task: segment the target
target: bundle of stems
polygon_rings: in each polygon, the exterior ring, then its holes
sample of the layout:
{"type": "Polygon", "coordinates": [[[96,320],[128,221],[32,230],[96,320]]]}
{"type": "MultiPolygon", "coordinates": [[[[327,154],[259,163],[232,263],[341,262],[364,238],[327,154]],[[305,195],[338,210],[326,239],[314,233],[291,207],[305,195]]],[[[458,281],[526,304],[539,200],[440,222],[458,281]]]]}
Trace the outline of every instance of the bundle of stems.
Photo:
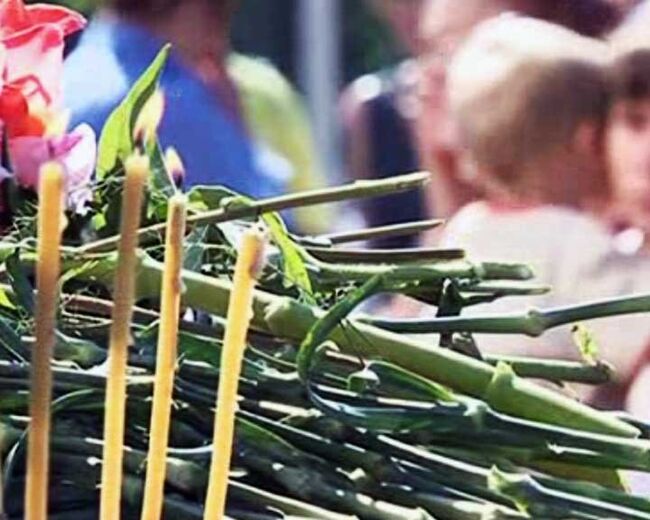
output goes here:
{"type": "MultiPolygon", "coordinates": [[[[443,336],[484,332],[537,335],[560,324],[650,310],[650,297],[638,296],[511,316],[464,318],[462,308],[508,296],[541,294],[549,289],[535,284],[527,265],[471,262],[461,250],[381,251],[338,248],[348,241],[439,225],[433,222],[333,236],[299,238],[285,231],[272,211],[286,207],[390,191],[421,184],[423,175],[268,201],[238,203],[191,213],[184,239],[184,270],[176,259],[177,277],[167,277],[160,252],[161,224],[148,222],[139,232],[141,248],[132,250],[135,279],[127,326],[130,346],[125,350],[123,447],[117,518],[140,518],[141,511],[162,509],[161,518],[203,518],[212,458],[220,455],[213,438],[218,387],[233,380],[233,372],[220,366],[230,347],[223,342],[229,301],[236,288],[231,275],[237,247],[231,236],[249,228],[256,216],[268,226],[272,244],[257,289],[252,292],[251,325],[238,379],[232,464],[227,475],[228,493],[224,518],[251,519],[299,518],[439,519],[598,518],[650,519],[650,500],[627,493],[617,470],[650,471],[650,442],[645,425],[626,416],[598,411],[530,378],[562,383],[606,384],[613,375],[605,360],[572,361],[492,356],[462,351],[411,338],[406,332],[429,332],[443,336]],[[439,317],[415,322],[393,322],[354,312],[356,306],[380,292],[397,293],[431,303],[439,317]],[[163,282],[177,290],[183,306],[212,316],[210,320],[179,319],[172,323],[159,302],[163,282]],[[164,487],[155,508],[144,499],[150,466],[164,487]],[[173,330],[179,340],[161,359],[161,347],[173,330]],[[171,414],[168,423],[151,423],[157,409],[171,414]],[[154,405],[155,387],[170,392],[154,405]],[[166,373],[156,372],[163,358],[166,373]]],[[[98,369],[111,351],[110,316],[116,311],[112,298],[120,262],[114,237],[62,250],[63,281],[56,344],[52,361],[52,423],[48,518],[98,518],[104,461],[104,417],[107,382],[112,376],[98,369]]],[[[31,363],[30,276],[37,259],[30,245],[9,243],[0,248],[6,276],[0,289],[0,327],[9,332],[0,338],[0,455],[4,470],[4,506],[9,519],[23,518],[25,507],[20,497],[28,475],[25,466],[31,363]]]]}

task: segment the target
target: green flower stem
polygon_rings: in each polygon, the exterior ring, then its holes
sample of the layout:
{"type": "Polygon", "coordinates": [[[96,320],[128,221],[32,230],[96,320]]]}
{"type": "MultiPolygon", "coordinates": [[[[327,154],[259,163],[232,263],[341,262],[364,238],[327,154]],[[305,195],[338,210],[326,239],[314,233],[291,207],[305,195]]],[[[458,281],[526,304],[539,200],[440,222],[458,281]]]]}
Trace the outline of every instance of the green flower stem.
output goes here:
{"type": "MultiPolygon", "coordinates": [[[[350,320],[345,328],[338,326],[330,337],[343,352],[368,358],[383,358],[414,372],[473,396],[487,399],[495,409],[532,420],[573,427],[595,432],[631,437],[639,435],[638,429],[608,415],[515,376],[505,377],[489,364],[468,357],[461,354],[389,332],[365,323],[350,320]]],[[[300,343],[317,320],[323,316],[323,311],[300,303],[294,300],[257,290],[254,298],[252,328],[300,343]]],[[[206,276],[199,273],[183,271],[183,282],[185,287],[184,304],[220,316],[226,315],[231,286],[229,281],[206,276]]],[[[137,292],[139,298],[156,297],[159,293],[163,265],[142,253],[139,258],[137,292]]],[[[88,265],[76,274],[80,278],[99,281],[110,288],[116,257],[112,255],[102,261],[88,265]]],[[[72,261],[66,268],[80,268],[79,261],[72,261]]],[[[471,271],[474,267],[466,263],[465,268],[471,271]]]]}
{"type": "Polygon", "coordinates": [[[445,222],[439,219],[432,219],[403,224],[399,224],[377,227],[355,231],[323,235],[316,238],[329,242],[334,245],[370,240],[380,238],[389,238],[417,234],[438,227],[445,222]]]}
{"type": "Polygon", "coordinates": [[[458,397],[459,404],[422,403],[380,398],[361,398],[356,394],[322,386],[312,387],[311,401],[320,410],[330,416],[334,416],[350,426],[395,434],[409,430],[408,438],[422,444],[435,444],[447,438],[451,432],[464,431],[464,436],[446,442],[474,445],[481,444],[522,448],[535,456],[544,457],[568,450],[596,453],[618,458],[618,467],[630,469],[650,470],[650,441],[587,432],[568,427],[561,427],[534,422],[495,412],[483,402],[465,397],[458,397]]]}
{"type": "Polygon", "coordinates": [[[570,518],[581,518],[585,519],[598,518],[615,518],[623,520],[642,519],[650,519],[650,515],[645,512],[601,501],[547,488],[531,477],[503,472],[495,468],[491,471],[490,480],[490,488],[509,496],[517,502],[518,506],[532,517],[537,518],[555,518],[559,519],[570,518]]]}
{"type": "Polygon", "coordinates": [[[234,498],[238,498],[253,503],[260,503],[267,504],[291,515],[296,515],[295,518],[309,518],[327,520],[355,520],[356,517],[349,515],[332,512],[314,505],[303,502],[277,494],[273,494],[257,488],[235,481],[229,481],[229,493],[234,498]]]}
{"type": "Polygon", "coordinates": [[[508,363],[519,377],[534,378],[560,382],[569,382],[596,385],[604,384],[611,381],[614,371],[613,367],[604,361],[591,364],[561,360],[547,359],[538,359],[525,357],[488,355],[484,357],[485,361],[492,365],[496,365],[500,362],[508,363]]]}
{"type": "MultiPolygon", "coordinates": [[[[253,217],[266,213],[288,209],[369,197],[373,197],[415,189],[425,185],[429,180],[430,176],[429,172],[418,172],[384,179],[371,181],[364,180],[338,187],[297,193],[253,201],[242,204],[234,203],[221,208],[189,216],[187,220],[188,226],[196,226],[221,223],[233,220],[253,217]]],[[[115,249],[119,241],[119,236],[114,236],[81,246],[80,251],[85,253],[110,251],[115,249]]],[[[143,228],[139,232],[140,243],[164,235],[165,229],[165,222],[143,228]]]]}
{"type": "MultiPolygon", "coordinates": [[[[513,461],[520,466],[536,467],[539,463],[522,448],[522,455],[517,454],[515,448],[503,448],[509,452],[501,452],[501,448],[485,445],[482,451],[475,451],[474,445],[469,452],[452,448],[441,448],[437,445],[434,452],[419,446],[382,435],[376,436],[355,431],[348,441],[391,457],[397,460],[406,460],[432,471],[443,484],[452,488],[471,493],[473,489],[486,489],[491,467],[510,468],[515,471],[514,467],[507,460],[513,461]]],[[[589,482],[584,482],[585,478],[593,469],[581,466],[580,470],[582,478],[580,482],[539,474],[537,478],[544,485],[550,488],[580,496],[601,500],[646,512],[650,506],[650,501],[644,498],[636,497],[589,482]]]]}
{"type": "MultiPolygon", "coordinates": [[[[400,465],[404,463],[390,454],[366,449],[347,442],[338,442],[304,430],[292,427],[283,423],[244,412],[241,416],[267,429],[303,451],[317,455],[344,468],[361,468],[369,478],[376,482],[388,481],[392,479],[407,484],[409,477],[400,465]]],[[[434,489],[443,486],[465,493],[473,493],[487,500],[498,498],[485,491],[487,480],[487,472],[483,469],[483,480],[474,473],[464,473],[462,478],[454,478],[453,473],[454,468],[450,468],[441,464],[440,471],[433,471],[421,468],[416,471],[412,469],[407,473],[413,473],[419,475],[413,485],[427,489],[434,489]],[[481,485],[476,485],[477,480],[481,485]]]]}
{"type": "Polygon", "coordinates": [[[387,285],[408,283],[426,287],[433,282],[441,282],[449,278],[459,278],[491,280],[528,280],[533,277],[533,273],[526,265],[518,264],[474,263],[464,260],[443,261],[419,265],[379,264],[363,264],[329,263],[313,259],[310,275],[312,274],[317,284],[327,285],[331,284],[340,285],[352,282],[361,283],[376,275],[383,275],[387,285]]]}
{"type": "Polygon", "coordinates": [[[524,514],[508,508],[481,500],[472,501],[467,499],[451,498],[441,495],[437,495],[429,492],[415,491],[396,484],[385,484],[377,487],[377,492],[391,500],[413,507],[418,506],[425,509],[437,518],[452,518],[456,520],[482,520],[486,519],[513,520],[531,518],[524,514]]]}
{"type": "Polygon", "coordinates": [[[549,286],[537,284],[525,281],[521,282],[517,281],[482,281],[473,283],[459,283],[459,289],[462,294],[475,294],[507,296],[542,295],[547,294],[551,289],[549,286]]]}
{"type": "Polygon", "coordinates": [[[363,321],[386,330],[403,333],[422,334],[459,332],[505,334],[520,334],[536,337],[553,328],[582,321],[627,314],[644,313],[650,312],[650,294],[629,297],[613,298],[587,304],[561,307],[545,310],[532,309],[524,313],[500,316],[465,317],[395,320],[364,317],[363,321]]]}
{"type": "Polygon", "coordinates": [[[305,246],[305,250],[317,259],[328,262],[355,263],[369,263],[373,264],[382,263],[393,263],[442,261],[463,259],[466,256],[464,250],[454,249],[420,248],[404,249],[335,249],[328,247],[305,246]]]}
{"type": "Polygon", "coordinates": [[[269,455],[271,446],[256,446],[252,445],[238,451],[238,461],[247,468],[267,479],[271,479],[283,489],[290,490],[292,494],[300,499],[313,501],[324,507],[348,512],[362,518],[370,518],[378,520],[393,520],[398,518],[408,520],[433,520],[431,516],[421,509],[405,507],[359,493],[349,487],[345,487],[333,480],[334,475],[325,473],[316,469],[305,461],[279,463],[279,457],[277,453],[273,453],[272,459],[269,455]]]}

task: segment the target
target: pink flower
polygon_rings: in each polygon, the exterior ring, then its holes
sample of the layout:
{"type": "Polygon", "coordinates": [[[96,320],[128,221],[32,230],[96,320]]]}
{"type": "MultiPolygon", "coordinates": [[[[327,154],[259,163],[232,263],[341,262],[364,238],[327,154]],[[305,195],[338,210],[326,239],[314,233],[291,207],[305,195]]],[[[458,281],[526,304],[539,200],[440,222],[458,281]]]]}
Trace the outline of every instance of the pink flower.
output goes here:
{"type": "Polygon", "coordinates": [[[10,157],[15,178],[18,184],[36,191],[41,164],[53,160],[61,162],[66,171],[66,194],[68,207],[79,213],[85,212],[85,205],[92,197],[90,182],[94,170],[96,155],[96,141],[94,132],[86,125],[81,125],[68,134],[54,137],[45,135],[60,107],[62,85],[64,37],[83,28],[86,22],[82,16],[65,8],[40,4],[26,6],[22,0],[0,0],[0,121],[8,138],[10,157]]]}
{"type": "Polygon", "coordinates": [[[17,137],[9,140],[9,151],[16,183],[24,187],[36,190],[38,186],[40,166],[50,161],[58,161],[64,166],[66,173],[66,198],[68,208],[77,213],[83,214],[87,211],[86,203],[92,200],[91,180],[94,170],[97,151],[96,135],[90,125],[82,124],[77,127],[71,132],[61,136],[49,137],[31,136],[17,137]]]}
{"type": "Polygon", "coordinates": [[[63,68],[63,49],[65,36],[82,29],[86,21],[81,15],[64,8],[39,4],[25,7],[23,0],[0,0],[0,71],[2,75],[0,82],[0,116],[5,122],[10,136],[42,134],[45,125],[39,124],[37,111],[57,109],[61,98],[61,80],[63,68]]]}
{"type": "Polygon", "coordinates": [[[4,39],[17,33],[35,27],[33,26],[52,25],[58,27],[65,36],[84,28],[85,22],[83,16],[66,8],[44,4],[24,5],[23,0],[0,0],[0,39],[4,39]]]}
{"type": "Polygon", "coordinates": [[[6,39],[2,40],[5,56],[4,71],[3,75],[5,86],[13,86],[19,88],[26,100],[32,105],[43,107],[55,106],[59,104],[61,99],[61,80],[63,72],[63,50],[64,46],[63,33],[55,26],[36,26],[6,39]]]}

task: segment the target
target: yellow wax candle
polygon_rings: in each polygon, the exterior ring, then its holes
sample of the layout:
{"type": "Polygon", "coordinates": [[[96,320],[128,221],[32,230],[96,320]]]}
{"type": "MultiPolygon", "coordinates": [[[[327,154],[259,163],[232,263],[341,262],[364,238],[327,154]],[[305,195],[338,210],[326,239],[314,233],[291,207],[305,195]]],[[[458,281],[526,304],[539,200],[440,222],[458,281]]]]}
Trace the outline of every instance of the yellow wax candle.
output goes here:
{"type": "Polygon", "coordinates": [[[6,515],[4,509],[4,495],[3,488],[4,490],[3,470],[2,461],[0,461],[0,519],[6,519],[6,515]]]}
{"type": "Polygon", "coordinates": [[[183,258],[183,241],[185,229],[186,207],[186,197],[180,194],[172,197],[169,202],[166,236],[165,258],[161,296],[161,315],[157,347],[157,356],[154,395],[151,417],[150,436],[142,515],[142,520],[160,520],[163,506],[166,469],[166,458],[176,358],[181,296],[181,273],[183,258]]]}
{"type": "Polygon", "coordinates": [[[263,234],[258,230],[252,230],[245,233],[235,268],[232,291],[230,296],[225,333],[220,365],[219,382],[213,441],[213,449],[208,489],[204,514],[204,520],[222,519],[224,514],[234,429],[234,424],[237,401],[238,382],[246,343],[246,336],[252,314],[252,300],[256,277],[260,268],[263,254],[264,240],[263,234]]]}
{"type": "Polygon", "coordinates": [[[124,163],[126,172],[123,189],[118,260],[114,284],[114,303],[109,344],[108,365],[104,425],[104,441],[101,487],[100,520],[120,520],[120,510],[126,394],[126,371],[130,339],[130,327],[132,318],[137,259],[137,233],[140,222],[140,215],[144,189],[150,172],[149,160],[146,156],[134,154],[124,163]]]}
{"type": "Polygon", "coordinates": [[[49,458],[50,413],[52,388],[52,377],[50,363],[56,338],[55,332],[57,307],[58,279],[60,272],[60,248],[63,217],[64,175],[62,166],[57,163],[47,163],[40,168],[38,220],[37,266],[36,277],[37,291],[35,317],[36,321],[35,334],[36,341],[31,358],[30,425],[27,458],[27,480],[25,494],[25,520],[46,520],[47,514],[49,458]]]}

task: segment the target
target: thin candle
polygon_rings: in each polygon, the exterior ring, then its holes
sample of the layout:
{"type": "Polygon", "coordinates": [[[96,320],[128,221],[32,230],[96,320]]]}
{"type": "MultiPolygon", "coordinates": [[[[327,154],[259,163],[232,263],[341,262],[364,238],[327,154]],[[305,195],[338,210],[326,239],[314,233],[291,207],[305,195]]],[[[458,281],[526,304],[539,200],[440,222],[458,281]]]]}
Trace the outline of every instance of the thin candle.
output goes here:
{"type": "Polygon", "coordinates": [[[58,290],[58,280],[60,272],[60,248],[64,206],[63,207],[64,171],[59,163],[47,163],[40,168],[39,192],[36,283],[37,289],[35,317],[35,343],[31,358],[30,423],[27,457],[27,478],[25,494],[25,520],[46,520],[47,516],[49,461],[50,414],[52,390],[52,377],[50,363],[56,338],[55,334],[58,290]]]}
{"type": "Polygon", "coordinates": [[[125,176],[123,192],[120,231],[121,235],[118,250],[118,264],[115,275],[114,292],[114,303],[109,343],[108,374],[106,392],[104,426],[104,442],[101,487],[100,520],[120,520],[120,510],[126,394],[126,372],[134,294],[137,259],[138,231],[144,190],[150,170],[149,160],[146,156],[135,154],[128,158],[125,164],[125,176]]]}
{"type": "Polygon", "coordinates": [[[253,291],[263,255],[264,239],[263,234],[258,230],[249,230],[244,235],[236,265],[227,315],[227,319],[219,373],[219,382],[213,441],[213,449],[207,496],[204,514],[204,520],[222,519],[224,514],[233,440],[235,415],[237,404],[238,383],[246,342],[246,336],[252,314],[253,291]]]}
{"type": "Polygon", "coordinates": [[[4,482],[3,473],[4,469],[3,468],[2,462],[0,459],[0,520],[5,520],[7,519],[4,508],[4,482]]]}
{"type": "Polygon", "coordinates": [[[164,268],[161,295],[161,314],[157,347],[157,355],[154,393],[151,417],[150,436],[142,515],[142,520],[157,520],[161,518],[164,496],[164,485],[166,473],[166,459],[176,358],[181,297],[181,273],[183,258],[183,243],[187,203],[185,196],[178,194],[170,199],[168,209],[164,268]]]}

